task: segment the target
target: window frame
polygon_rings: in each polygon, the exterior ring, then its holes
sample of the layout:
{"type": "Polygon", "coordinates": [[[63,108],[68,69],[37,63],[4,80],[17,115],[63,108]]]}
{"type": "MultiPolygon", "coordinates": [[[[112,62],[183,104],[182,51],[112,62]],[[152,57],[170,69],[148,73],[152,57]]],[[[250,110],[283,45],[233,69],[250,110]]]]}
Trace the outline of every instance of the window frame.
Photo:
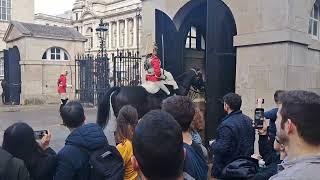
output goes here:
{"type": "Polygon", "coordinates": [[[12,16],[12,0],[1,0],[0,3],[0,20],[3,21],[10,21],[12,16]],[[5,10],[4,14],[3,12],[2,9],[3,10],[5,10]],[[3,3],[4,1],[5,2],[4,4],[6,5],[3,5],[3,3]],[[6,18],[3,18],[3,14],[4,16],[6,18]]]}
{"type": "Polygon", "coordinates": [[[196,26],[191,26],[189,29],[186,39],[185,44],[185,49],[201,50],[204,51],[206,47],[206,44],[204,36],[199,30],[196,26]]]}
{"type": "Polygon", "coordinates": [[[308,34],[310,34],[312,38],[312,39],[319,40],[320,38],[320,32],[319,34],[320,26],[320,5],[319,0],[315,2],[312,9],[309,17],[309,21],[308,34]],[[314,26],[316,22],[316,33],[314,33],[314,26]],[[317,14],[316,16],[315,13],[315,8],[317,8],[318,9],[317,14]]]}
{"type": "Polygon", "coordinates": [[[70,61],[70,57],[67,51],[62,48],[58,47],[50,47],[52,48],[48,48],[43,54],[41,59],[44,61],[54,61],[58,62],[65,61],[70,61]],[[45,57],[47,58],[44,58],[45,57]],[[65,58],[66,57],[68,58],[65,58]]]}

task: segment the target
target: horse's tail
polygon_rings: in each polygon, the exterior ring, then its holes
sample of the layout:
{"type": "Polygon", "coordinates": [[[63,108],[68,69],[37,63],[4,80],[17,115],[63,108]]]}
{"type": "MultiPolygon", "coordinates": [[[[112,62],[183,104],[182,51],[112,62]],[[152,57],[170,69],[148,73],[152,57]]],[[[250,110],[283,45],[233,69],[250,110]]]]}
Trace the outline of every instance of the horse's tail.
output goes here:
{"type": "Polygon", "coordinates": [[[118,92],[120,91],[120,87],[116,87],[116,86],[108,90],[106,94],[104,96],[102,100],[99,104],[98,106],[97,119],[97,124],[103,128],[106,126],[109,120],[110,107],[111,101],[111,97],[114,92],[118,92]]]}

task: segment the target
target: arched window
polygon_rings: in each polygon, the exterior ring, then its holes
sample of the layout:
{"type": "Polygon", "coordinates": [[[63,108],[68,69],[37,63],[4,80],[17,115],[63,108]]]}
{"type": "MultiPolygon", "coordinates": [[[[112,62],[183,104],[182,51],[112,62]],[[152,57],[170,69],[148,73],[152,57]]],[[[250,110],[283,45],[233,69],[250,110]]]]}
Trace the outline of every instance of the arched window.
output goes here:
{"type": "Polygon", "coordinates": [[[319,25],[320,11],[319,7],[320,9],[319,3],[320,1],[318,0],[317,0],[314,5],[310,15],[309,22],[309,28],[308,33],[311,34],[314,39],[319,39],[319,25]]]}
{"type": "Polygon", "coordinates": [[[59,60],[57,61],[62,60],[62,61],[65,60],[69,60],[69,56],[67,52],[63,49],[58,47],[52,47],[48,49],[43,53],[42,58],[44,60],[59,60]]]}
{"type": "Polygon", "coordinates": [[[205,40],[203,35],[202,34],[196,27],[192,26],[189,31],[186,39],[185,48],[190,49],[206,50],[205,49],[205,40]]]}

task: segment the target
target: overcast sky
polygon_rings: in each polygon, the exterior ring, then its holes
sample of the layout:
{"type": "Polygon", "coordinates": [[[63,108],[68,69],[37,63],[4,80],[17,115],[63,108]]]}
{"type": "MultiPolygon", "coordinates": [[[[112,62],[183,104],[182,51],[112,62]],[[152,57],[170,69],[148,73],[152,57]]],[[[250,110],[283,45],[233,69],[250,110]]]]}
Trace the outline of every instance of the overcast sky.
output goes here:
{"type": "Polygon", "coordinates": [[[74,2],[76,0],[35,0],[35,13],[43,13],[53,15],[61,14],[66,11],[69,10],[71,10],[74,2]]]}

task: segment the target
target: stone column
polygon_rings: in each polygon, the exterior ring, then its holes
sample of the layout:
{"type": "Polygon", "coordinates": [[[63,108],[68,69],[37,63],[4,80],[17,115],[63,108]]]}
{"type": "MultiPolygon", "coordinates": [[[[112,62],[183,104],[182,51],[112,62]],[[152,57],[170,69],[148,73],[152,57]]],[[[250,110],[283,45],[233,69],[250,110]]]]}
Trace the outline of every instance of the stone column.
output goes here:
{"type": "Polygon", "coordinates": [[[137,47],[137,27],[138,29],[137,25],[138,27],[137,19],[136,15],[133,19],[133,46],[132,47],[136,49],[137,47]]]}
{"type": "Polygon", "coordinates": [[[109,22],[109,26],[108,37],[108,50],[112,49],[112,22],[109,22]]]}
{"type": "Polygon", "coordinates": [[[117,36],[116,45],[116,49],[120,47],[120,21],[118,21],[120,20],[116,21],[117,25],[117,36]]]}
{"type": "Polygon", "coordinates": [[[123,25],[125,26],[124,29],[125,33],[124,34],[124,48],[128,48],[128,20],[127,17],[124,21],[125,24],[123,25]]]}

